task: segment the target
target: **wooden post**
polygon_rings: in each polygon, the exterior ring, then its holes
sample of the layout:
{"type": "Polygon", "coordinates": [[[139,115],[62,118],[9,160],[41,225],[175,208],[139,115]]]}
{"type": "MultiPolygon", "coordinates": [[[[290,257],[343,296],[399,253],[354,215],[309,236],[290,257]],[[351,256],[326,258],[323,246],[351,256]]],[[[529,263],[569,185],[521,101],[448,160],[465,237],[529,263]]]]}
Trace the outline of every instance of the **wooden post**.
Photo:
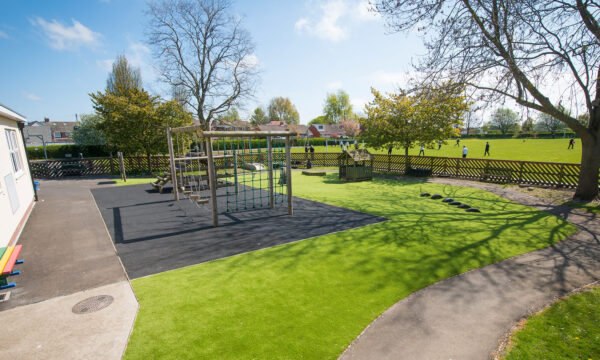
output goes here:
{"type": "Polygon", "coordinates": [[[113,159],[114,159],[111,151],[109,161],[110,169],[110,173],[111,175],[114,174],[114,166],[113,159]]]}
{"type": "Polygon", "coordinates": [[[179,188],[178,184],[176,171],[175,166],[174,154],[171,129],[170,126],[167,130],[167,136],[169,153],[169,157],[171,176],[171,181],[173,185],[173,190],[174,200],[179,201],[179,188]]]}
{"type": "Polygon", "coordinates": [[[118,152],[117,154],[119,161],[120,171],[121,175],[121,179],[125,182],[127,181],[124,163],[123,156],[122,152],[118,152]]]}
{"type": "Polygon", "coordinates": [[[443,166],[443,174],[446,175],[447,175],[447,157],[444,157],[443,166]]]}
{"type": "Polygon", "coordinates": [[[457,158],[456,171],[455,177],[459,177],[459,170],[461,159],[462,158],[457,158]]]}
{"type": "Polygon", "coordinates": [[[218,217],[217,198],[216,194],[217,186],[215,179],[216,174],[215,173],[213,153],[212,144],[212,138],[208,137],[206,139],[206,145],[208,169],[209,183],[212,208],[213,227],[218,227],[218,217]]]}
{"type": "Polygon", "coordinates": [[[558,188],[561,188],[563,185],[562,186],[564,174],[564,164],[561,164],[560,168],[558,184],[558,188]]]}
{"type": "Polygon", "coordinates": [[[521,184],[522,182],[522,177],[524,162],[522,161],[520,162],[519,175],[518,184],[521,184]]]}
{"type": "Polygon", "coordinates": [[[268,176],[269,196],[269,200],[270,208],[274,208],[274,195],[273,172],[273,167],[272,144],[272,139],[271,137],[267,137],[268,157],[268,176]]]}
{"type": "Polygon", "coordinates": [[[286,175],[287,179],[286,180],[287,190],[288,210],[288,214],[291,215],[293,214],[292,197],[292,185],[291,162],[291,154],[290,141],[289,136],[285,138],[286,154],[286,175]]]}

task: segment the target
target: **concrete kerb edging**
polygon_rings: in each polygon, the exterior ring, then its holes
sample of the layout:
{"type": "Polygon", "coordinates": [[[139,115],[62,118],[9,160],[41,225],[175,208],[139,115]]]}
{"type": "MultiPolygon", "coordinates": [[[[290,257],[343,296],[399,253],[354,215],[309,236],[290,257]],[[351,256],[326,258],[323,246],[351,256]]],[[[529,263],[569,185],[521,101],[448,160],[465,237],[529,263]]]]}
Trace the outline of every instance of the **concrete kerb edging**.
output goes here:
{"type": "MultiPolygon", "coordinates": [[[[126,347],[123,350],[121,357],[123,357],[125,353],[135,325],[139,311],[140,306],[139,301],[132,285],[129,277],[118,253],[109,231],[103,219],[102,219],[102,223],[107,234],[109,239],[111,239],[111,244],[114,251],[118,259],[122,269],[124,273],[132,293],[136,300],[137,306],[135,315],[128,334],[126,347]]],[[[89,193],[92,199],[99,216],[102,217],[100,210],[90,189],[89,188],[89,193]]]]}

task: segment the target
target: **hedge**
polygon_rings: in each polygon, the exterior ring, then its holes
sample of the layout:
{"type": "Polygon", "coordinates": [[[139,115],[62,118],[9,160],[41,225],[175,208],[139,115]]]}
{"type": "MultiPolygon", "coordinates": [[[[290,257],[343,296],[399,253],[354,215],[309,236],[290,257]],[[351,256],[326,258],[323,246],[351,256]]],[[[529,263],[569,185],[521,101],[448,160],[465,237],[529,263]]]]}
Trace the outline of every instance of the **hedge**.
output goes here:
{"type": "MultiPolygon", "coordinates": [[[[92,157],[109,157],[111,152],[109,147],[105,145],[85,145],[63,144],[56,144],[54,145],[47,145],[46,148],[48,159],[59,159],[66,158],[65,154],[71,154],[71,157],[76,158],[81,152],[85,158],[92,157]]],[[[39,145],[40,146],[31,146],[27,147],[27,155],[30,160],[38,159],[45,159],[43,146],[39,145]]]]}

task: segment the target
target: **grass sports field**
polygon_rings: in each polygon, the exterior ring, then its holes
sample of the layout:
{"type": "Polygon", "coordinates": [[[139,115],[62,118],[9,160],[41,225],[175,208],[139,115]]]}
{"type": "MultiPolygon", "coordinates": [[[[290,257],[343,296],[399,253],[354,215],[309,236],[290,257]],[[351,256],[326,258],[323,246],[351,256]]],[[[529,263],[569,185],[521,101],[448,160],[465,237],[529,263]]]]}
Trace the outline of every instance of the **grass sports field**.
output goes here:
{"type": "Polygon", "coordinates": [[[386,222],[300,241],[166,272],[131,281],[141,305],[124,359],[266,359],[335,359],[366,326],[390,306],[415,291],[439,280],[513,256],[551,245],[575,231],[575,227],[560,219],[543,212],[514,203],[482,190],[443,185],[376,179],[371,182],[341,183],[336,180],[337,173],[324,177],[309,177],[293,172],[294,195],[301,197],[386,217],[386,222]],[[418,195],[424,191],[446,195],[481,209],[483,213],[470,213],[418,195]]]}
{"type": "MultiPolygon", "coordinates": [[[[494,139],[490,140],[480,139],[466,139],[460,141],[460,146],[455,146],[456,140],[447,140],[447,144],[443,144],[441,149],[437,151],[437,146],[433,149],[425,149],[425,155],[429,156],[452,157],[462,157],[462,146],[466,145],[469,151],[468,158],[483,158],[486,141],[490,143],[490,159],[538,161],[553,162],[580,163],[581,159],[581,140],[577,139],[573,150],[567,150],[569,139],[560,139],[494,139]]],[[[327,152],[341,152],[340,146],[328,146],[327,152]]],[[[416,147],[409,150],[409,155],[418,155],[420,148],[416,147]]],[[[378,150],[368,149],[374,153],[387,154],[387,149],[378,150]]],[[[315,152],[325,152],[325,146],[315,146],[315,152]]],[[[304,152],[304,147],[296,147],[291,150],[294,152],[304,152]]],[[[394,149],[393,154],[397,154],[404,155],[404,151],[400,150],[394,149]]]]}

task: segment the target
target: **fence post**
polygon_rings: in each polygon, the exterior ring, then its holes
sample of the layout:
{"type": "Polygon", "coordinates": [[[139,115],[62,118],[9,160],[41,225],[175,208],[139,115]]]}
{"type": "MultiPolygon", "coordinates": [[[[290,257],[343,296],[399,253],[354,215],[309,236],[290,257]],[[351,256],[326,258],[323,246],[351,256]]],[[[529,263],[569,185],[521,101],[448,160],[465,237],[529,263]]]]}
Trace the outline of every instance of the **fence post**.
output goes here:
{"type": "Polygon", "coordinates": [[[444,157],[443,166],[443,174],[447,175],[447,157],[444,157]]]}
{"type": "Polygon", "coordinates": [[[563,179],[564,175],[564,164],[561,164],[560,169],[559,175],[558,188],[561,188],[562,186],[563,179]]]}
{"type": "Polygon", "coordinates": [[[524,161],[522,161],[520,162],[519,173],[518,184],[521,184],[522,182],[522,177],[523,171],[524,161]]]}
{"type": "Polygon", "coordinates": [[[456,170],[455,177],[459,177],[459,170],[461,159],[462,158],[457,158],[456,170]]]}
{"type": "Polygon", "coordinates": [[[111,151],[109,161],[110,169],[110,173],[111,175],[114,174],[114,159],[111,151]]]}

